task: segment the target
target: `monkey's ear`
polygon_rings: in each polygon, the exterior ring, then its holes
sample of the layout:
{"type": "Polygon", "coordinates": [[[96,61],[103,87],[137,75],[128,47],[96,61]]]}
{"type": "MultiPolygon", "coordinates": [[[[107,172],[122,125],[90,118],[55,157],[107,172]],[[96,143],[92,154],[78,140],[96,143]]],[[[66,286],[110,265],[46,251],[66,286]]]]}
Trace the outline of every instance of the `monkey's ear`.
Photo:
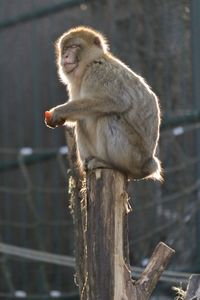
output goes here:
{"type": "Polygon", "coordinates": [[[100,38],[97,36],[94,38],[94,44],[98,46],[99,48],[103,48],[102,45],[100,38]]]}
{"type": "Polygon", "coordinates": [[[104,36],[99,34],[100,35],[96,35],[94,38],[94,44],[100,48],[105,52],[109,50],[109,46],[105,37],[104,36]]]}

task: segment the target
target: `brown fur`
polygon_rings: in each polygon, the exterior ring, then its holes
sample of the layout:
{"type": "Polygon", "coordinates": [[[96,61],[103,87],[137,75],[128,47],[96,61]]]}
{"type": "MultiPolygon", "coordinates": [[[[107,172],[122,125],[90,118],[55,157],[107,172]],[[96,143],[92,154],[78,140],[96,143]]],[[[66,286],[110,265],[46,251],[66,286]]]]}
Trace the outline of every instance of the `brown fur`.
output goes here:
{"type": "Polygon", "coordinates": [[[72,29],[61,36],[56,43],[57,60],[58,70],[61,80],[67,85],[69,92],[69,102],[51,109],[52,115],[52,119],[47,125],[53,128],[66,122],[74,122],[78,154],[80,162],[82,168],[92,169],[97,168],[115,168],[122,171],[130,177],[135,179],[150,178],[161,180],[161,170],[160,163],[156,156],[156,150],[159,136],[160,116],[160,111],[157,97],[152,91],[143,78],[135,73],[122,62],[111,54],[108,49],[108,45],[105,37],[98,32],[90,28],[82,27],[72,29]]]}

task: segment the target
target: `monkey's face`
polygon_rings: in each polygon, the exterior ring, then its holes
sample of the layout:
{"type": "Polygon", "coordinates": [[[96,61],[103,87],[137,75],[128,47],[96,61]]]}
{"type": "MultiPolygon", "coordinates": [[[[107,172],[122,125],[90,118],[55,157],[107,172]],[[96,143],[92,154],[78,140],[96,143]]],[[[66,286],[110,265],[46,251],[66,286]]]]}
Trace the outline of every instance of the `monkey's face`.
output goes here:
{"type": "Polygon", "coordinates": [[[71,73],[81,65],[88,63],[91,57],[91,53],[95,52],[94,51],[95,45],[91,45],[91,43],[83,38],[78,37],[74,37],[68,38],[70,37],[65,37],[61,40],[60,45],[60,52],[59,63],[64,73],[67,75],[71,73]]]}
{"type": "Polygon", "coordinates": [[[80,59],[81,48],[82,48],[81,44],[76,40],[71,40],[70,42],[68,41],[63,41],[60,46],[60,54],[58,60],[59,58],[59,63],[65,74],[68,74],[72,72],[78,67],[80,59]]]}
{"type": "Polygon", "coordinates": [[[66,73],[70,73],[76,68],[77,68],[79,61],[78,54],[80,47],[77,45],[73,45],[65,49],[64,50],[61,59],[61,65],[63,69],[66,73]]]}
{"type": "Polygon", "coordinates": [[[74,30],[69,31],[61,36],[56,44],[57,62],[60,75],[64,74],[66,77],[70,74],[77,74],[76,70],[77,68],[81,69],[93,60],[97,58],[101,54],[106,51],[107,47],[103,38],[96,33],[89,29],[86,30],[81,27],[74,30]]]}

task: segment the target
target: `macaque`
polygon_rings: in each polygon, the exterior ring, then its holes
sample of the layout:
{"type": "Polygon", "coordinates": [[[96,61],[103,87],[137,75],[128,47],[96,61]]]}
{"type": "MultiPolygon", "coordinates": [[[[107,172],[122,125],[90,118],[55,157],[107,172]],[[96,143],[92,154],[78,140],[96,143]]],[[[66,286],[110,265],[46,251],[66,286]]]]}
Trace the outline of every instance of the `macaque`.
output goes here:
{"type": "Polygon", "coordinates": [[[59,75],[63,83],[67,86],[69,94],[69,101],[50,110],[50,116],[46,121],[47,126],[54,128],[57,126],[65,124],[74,124],[78,158],[80,166],[82,170],[91,170],[97,168],[111,168],[119,170],[125,174],[130,178],[137,179],[150,178],[158,180],[162,180],[160,162],[156,156],[156,150],[159,138],[160,116],[160,111],[157,97],[152,91],[143,78],[135,73],[127,66],[110,52],[106,39],[102,34],[90,28],[84,27],[77,27],[70,30],[62,35],[56,43],[57,63],[59,75]]]}

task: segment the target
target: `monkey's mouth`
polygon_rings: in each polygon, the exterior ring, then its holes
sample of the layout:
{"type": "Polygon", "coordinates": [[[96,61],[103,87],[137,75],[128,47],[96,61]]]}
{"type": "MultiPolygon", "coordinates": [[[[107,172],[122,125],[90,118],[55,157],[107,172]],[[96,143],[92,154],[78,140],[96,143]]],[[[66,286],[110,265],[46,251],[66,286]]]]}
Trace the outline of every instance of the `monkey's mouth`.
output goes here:
{"type": "Polygon", "coordinates": [[[63,68],[64,72],[68,74],[73,72],[78,66],[78,62],[74,62],[72,63],[65,63],[63,64],[63,68]]]}

